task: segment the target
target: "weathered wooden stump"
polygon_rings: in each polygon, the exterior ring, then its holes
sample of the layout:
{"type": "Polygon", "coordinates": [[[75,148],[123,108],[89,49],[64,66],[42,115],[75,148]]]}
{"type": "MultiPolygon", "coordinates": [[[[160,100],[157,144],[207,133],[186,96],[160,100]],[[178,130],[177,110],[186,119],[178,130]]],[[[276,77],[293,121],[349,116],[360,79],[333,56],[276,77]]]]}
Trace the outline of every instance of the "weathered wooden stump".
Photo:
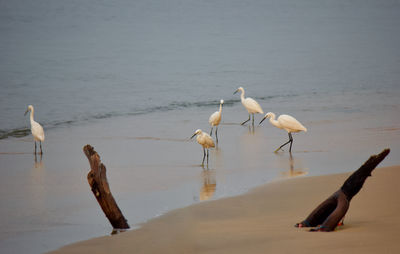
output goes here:
{"type": "Polygon", "coordinates": [[[343,219],[349,208],[350,202],[355,195],[361,190],[365,181],[380,162],[390,153],[390,149],[385,149],[377,155],[372,155],[360,168],[350,175],[339,190],[334,193],[312,211],[308,217],[303,221],[294,225],[297,227],[319,227],[309,230],[312,231],[322,231],[327,232],[332,231],[339,225],[343,223],[343,219]]]}
{"type": "Polygon", "coordinates": [[[94,195],[103,211],[106,216],[114,229],[128,229],[129,227],[127,221],[123,215],[116,202],[112,194],[107,180],[106,171],[106,167],[101,162],[100,157],[93,147],[89,145],[83,146],[83,151],[88,158],[91,169],[87,176],[88,182],[94,195]]]}

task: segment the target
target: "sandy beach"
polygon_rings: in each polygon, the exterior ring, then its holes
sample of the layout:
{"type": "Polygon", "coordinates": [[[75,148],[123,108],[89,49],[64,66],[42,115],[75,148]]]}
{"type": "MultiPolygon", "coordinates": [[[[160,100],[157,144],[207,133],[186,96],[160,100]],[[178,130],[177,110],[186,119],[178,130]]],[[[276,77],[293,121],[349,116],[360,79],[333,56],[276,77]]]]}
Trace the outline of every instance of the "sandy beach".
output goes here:
{"type": "Polygon", "coordinates": [[[67,246],[51,253],[223,253],[322,253],[391,253],[399,253],[398,233],[400,226],[400,204],[398,200],[399,186],[396,181],[400,176],[400,165],[376,169],[357,196],[352,200],[349,211],[345,218],[345,225],[330,233],[315,233],[293,227],[295,223],[301,221],[320,202],[340,187],[349,174],[341,174],[313,177],[307,177],[274,182],[258,188],[244,195],[236,197],[202,203],[189,207],[176,210],[142,225],[140,229],[123,233],[115,236],[98,238],[67,246]]]}

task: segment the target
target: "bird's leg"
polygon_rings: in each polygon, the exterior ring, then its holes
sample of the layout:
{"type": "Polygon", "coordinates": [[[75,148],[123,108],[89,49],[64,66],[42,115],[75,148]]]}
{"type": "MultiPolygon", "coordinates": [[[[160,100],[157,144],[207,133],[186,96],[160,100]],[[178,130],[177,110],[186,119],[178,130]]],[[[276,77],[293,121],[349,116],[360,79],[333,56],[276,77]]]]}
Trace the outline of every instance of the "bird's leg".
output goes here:
{"type": "Polygon", "coordinates": [[[253,126],[249,124],[248,127],[248,129],[249,133],[254,134],[255,129],[254,126],[253,126]]]}
{"type": "Polygon", "coordinates": [[[291,151],[293,140],[291,133],[290,132],[288,133],[289,137],[290,145],[289,151],[291,154],[291,151]]]}
{"type": "Polygon", "coordinates": [[[204,162],[206,154],[205,148],[203,148],[203,155],[202,166],[204,166],[204,162]]]}
{"type": "Polygon", "coordinates": [[[252,125],[254,128],[254,112],[252,115],[252,125]]]}
{"type": "Polygon", "coordinates": [[[279,151],[281,148],[291,142],[289,141],[285,143],[278,148],[274,151],[275,153],[279,151]]]}
{"type": "Polygon", "coordinates": [[[43,154],[42,149],[42,145],[40,140],[40,154],[42,155],[43,154]]]}
{"type": "Polygon", "coordinates": [[[290,132],[289,135],[289,141],[288,141],[280,146],[279,148],[274,151],[275,153],[281,149],[282,147],[286,145],[292,141],[290,132]]]}
{"type": "Polygon", "coordinates": [[[213,129],[213,125],[211,128],[210,135],[211,137],[212,135],[213,129]]]}
{"type": "Polygon", "coordinates": [[[37,148],[36,143],[36,141],[34,141],[35,147],[34,154],[36,155],[37,148]]]}
{"type": "Polygon", "coordinates": [[[216,135],[216,141],[218,144],[218,137],[217,133],[218,127],[217,125],[215,133],[216,135]]]}
{"type": "Polygon", "coordinates": [[[207,148],[207,166],[208,168],[209,156],[209,150],[207,148]]]}
{"type": "Polygon", "coordinates": [[[248,120],[245,121],[240,124],[243,125],[249,121],[250,121],[250,113],[249,116],[248,120]]]}

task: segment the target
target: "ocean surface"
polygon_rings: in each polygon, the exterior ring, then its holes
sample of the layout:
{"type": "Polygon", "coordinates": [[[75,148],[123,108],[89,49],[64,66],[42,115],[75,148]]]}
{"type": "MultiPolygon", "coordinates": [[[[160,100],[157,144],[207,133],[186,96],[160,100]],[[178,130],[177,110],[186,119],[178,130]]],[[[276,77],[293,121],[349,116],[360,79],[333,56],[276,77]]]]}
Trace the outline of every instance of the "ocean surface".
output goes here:
{"type": "Polygon", "coordinates": [[[360,91],[389,94],[400,91],[400,34],[399,1],[319,1],[315,0],[293,1],[127,1],[102,1],[16,0],[0,2],[0,138],[28,135],[29,120],[22,115],[29,104],[34,105],[39,119],[46,129],[78,124],[99,119],[150,113],[156,111],[170,111],[187,107],[206,107],[216,105],[221,97],[227,99],[228,104],[239,103],[239,98],[230,96],[238,86],[242,86],[261,103],[272,99],[308,95],[315,97],[337,93],[356,93],[360,91]]]}
{"type": "Polygon", "coordinates": [[[358,0],[270,0],[212,1],[100,0],[72,1],[50,0],[0,0],[0,167],[2,175],[0,187],[0,253],[42,253],[72,242],[109,234],[111,230],[93,199],[85,181],[88,165],[80,149],[87,143],[93,144],[109,169],[113,192],[118,195],[133,227],[166,212],[204,200],[241,194],[259,185],[288,176],[330,174],[354,170],[371,154],[390,146],[393,150],[384,165],[399,165],[400,114],[400,1],[358,0]],[[263,126],[252,129],[238,125],[248,117],[240,102],[240,96],[232,93],[240,86],[244,87],[247,95],[259,101],[265,112],[293,115],[308,128],[308,132],[294,135],[294,154],[272,154],[273,150],[287,139],[287,134],[264,121],[263,126]],[[220,98],[225,100],[219,148],[212,152],[209,170],[200,168],[202,152],[200,146],[187,140],[198,127],[209,131],[207,121],[210,114],[218,109],[220,98]],[[43,125],[46,135],[43,158],[32,158],[33,145],[28,117],[23,114],[31,103],[35,108],[35,119],[43,125]]]}

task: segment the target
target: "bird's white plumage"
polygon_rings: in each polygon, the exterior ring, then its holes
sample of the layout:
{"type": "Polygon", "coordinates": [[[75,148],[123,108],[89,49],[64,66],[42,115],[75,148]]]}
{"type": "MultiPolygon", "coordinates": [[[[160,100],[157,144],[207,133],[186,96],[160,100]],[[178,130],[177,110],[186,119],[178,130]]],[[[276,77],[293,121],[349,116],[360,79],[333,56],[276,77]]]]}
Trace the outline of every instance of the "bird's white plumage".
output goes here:
{"type": "Polygon", "coordinates": [[[38,123],[34,121],[32,122],[31,120],[31,131],[35,141],[42,141],[42,143],[45,139],[43,127],[38,123]]]}
{"type": "Polygon", "coordinates": [[[250,114],[254,113],[258,113],[262,114],[264,113],[261,107],[258,103],[258,102],[253,99],[248,97],[248,98],[243,99],[241,100],[243,105],[250,114]]]}
{"type": "Polygon", "coordinates": [[[43,142],[45,139],[44,131],[42,126],[37,122],[34,119],[34,109],[32,105],[29,105],[27,111],[27,112],[30,111],[30,116],[31,132],[33,136],[35,141],[39,141],[43,142]]]}
{"type": "Polygon", "coordinates": [[[212,138],[209,134],[204,132],[200,129],[199,129],[194,133],[197,135],[196,139],[199,144],[202,145],[203,148],[208,149],[216,146],[212,138]]]}
{"type": "Polygon", "coordinates": [[[245,93],[243,87],[239,87],[236,91],[238,92],[239,90],[241,93],[241,102],[244,107],[245,107],[249,114],[259,113],[262,114],[264,113],[262,108],[261,107],[258,102],[253,99],[249,97],[246,98],[244,97],[245,93]]]}
{"type": "Polygon", "coordinates": [[[212,126],[218,126],[220,122],[221,118],[221,115],[219,111],[214,112],[210,117],[209,120],[209,124],[212,126]]]}
{"type": "Polygon", "coordinates": [[[285,114],[279,116],[277,120],[275,120],[276,115],[272,112],[268,112],[265,116],[264,119],[266,118],[270,118],[270,123],[278,128],[286,130],[289,133],[296,133],[302,131],[303,131],[307,132],[307,128],[303,126],[300,122],[293,117],[289,115],[285,115],[285,114]]]}
{"type": "Polygon", "coordinates": [[[282,128],[286,130],[287,132],[296,133],[301,131],[305,131],[306,132],[307,130],[300,122],[293,117],[289,115],[280,115],[277,120],[282,128]]]}
{"type": "Polygon", "coordinates": [[[224,102],[222,99],[220,102],[220,106],[219,111],[214,112],[209,118],[209,124],[212,126],[218,126],[221,120],[222,116],[222,106],[224,102]]]}

